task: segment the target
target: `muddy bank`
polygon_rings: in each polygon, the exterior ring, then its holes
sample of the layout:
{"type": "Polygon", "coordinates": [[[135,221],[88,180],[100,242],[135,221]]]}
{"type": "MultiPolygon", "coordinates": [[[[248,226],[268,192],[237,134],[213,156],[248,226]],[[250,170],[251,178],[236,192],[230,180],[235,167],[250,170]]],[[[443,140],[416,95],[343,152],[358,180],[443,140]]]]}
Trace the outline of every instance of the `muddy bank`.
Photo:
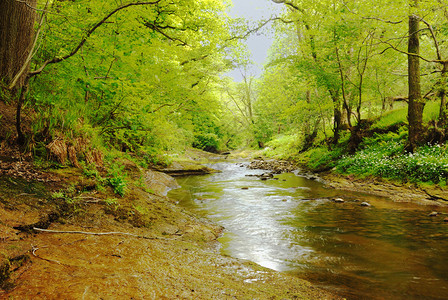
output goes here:
{"type": "Polygon", "coordinates": [[[130,162],[124,162],[130,178],[125,197],[118,197],[110,188],[96,189],[94,180],[87,178],[77,169],[65,169],[50,175],[58,179],[51,182],[28,181],[22,178],[4,176],[0,178],[0,253],[1,299],[8,299],[183,299],[296,299],[339,299],[300,279],[263,268],[255,264],[223,256],[218,253],[216,239],[221,234],[222,228],[196,216],[178,206],[175,201],[166,197],[166,191],[177,186],[174,180],[165,174],[154,171],[142,170],[130,162]]]}
{"type": "Polygon", "coordinates": [[[339,174],[331,172],[324,172],[317,175],[323,179],[324,183],[329,186],[334,188],[359,192],[364,192],[390,198],[392,200],[398,202],[411,202],[423,205],[448,206],[448,190],[445,189],[438,186],[430,186],[420,187],[414,184],[408,184],[389,181],[379,178],[357,178],[353,176],[339,174]]]}

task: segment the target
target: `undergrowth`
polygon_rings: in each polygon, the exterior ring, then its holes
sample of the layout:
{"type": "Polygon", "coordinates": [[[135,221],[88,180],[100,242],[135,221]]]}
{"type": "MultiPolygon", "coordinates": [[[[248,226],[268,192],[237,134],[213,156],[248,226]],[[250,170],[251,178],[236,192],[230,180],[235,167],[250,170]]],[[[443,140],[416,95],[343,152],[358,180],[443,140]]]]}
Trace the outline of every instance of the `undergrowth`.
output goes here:
{"type": "Polygon", "coordinates": [[[447,182],[448,170],[448,150],[446,145],[427,145],[420,147],[415,153],[408,153],[403,151],[404,144],[402,140],[396,140],[388,143],[381,141],[376,144],[372,144],[353,155],[343,157],[336,162],[336,171],[346,174],[353,174],[361,176],[377,176],[386,178],[419,183],[432,183],[444,186],[447,182]]]}
{"type": "Polygon", "coordinates": [[[345,148],[342,143],[336,146],[331,150],[325,146],[316,147],[304,153],[300,157],[300,161],[312,170],[332,169],[342,174],[352,174],[361,177],[374,176],[406,182],[436,184],[443,186],[447,185],[448,171],[448,146],[445,144],[427,144],[420,147],[413,153],[409,153],[405,151],[405,145],[407,137],[407,129],[402,127],[396,132],[391,132],[384,134],[375,134],[371,137],[366,137],[361,144],[360,149],[355,154],[349,155],[345,153],[345,148]]]}

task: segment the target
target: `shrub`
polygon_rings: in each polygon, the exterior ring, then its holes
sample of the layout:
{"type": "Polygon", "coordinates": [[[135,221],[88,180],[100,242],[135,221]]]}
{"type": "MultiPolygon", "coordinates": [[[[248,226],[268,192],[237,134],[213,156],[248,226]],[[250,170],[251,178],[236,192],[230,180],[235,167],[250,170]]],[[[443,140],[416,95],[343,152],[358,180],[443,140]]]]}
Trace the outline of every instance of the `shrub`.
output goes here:
{"type": "Polygon", "coordinates": [[[109,170],[108,175],[107,181],[108,183],[113,189],[115,193],[123,197],[125,193],[127,184],[126,178],[126,174],[123,169],[123,167],[119,166],[116,164],[112,164],[109,170]]]}

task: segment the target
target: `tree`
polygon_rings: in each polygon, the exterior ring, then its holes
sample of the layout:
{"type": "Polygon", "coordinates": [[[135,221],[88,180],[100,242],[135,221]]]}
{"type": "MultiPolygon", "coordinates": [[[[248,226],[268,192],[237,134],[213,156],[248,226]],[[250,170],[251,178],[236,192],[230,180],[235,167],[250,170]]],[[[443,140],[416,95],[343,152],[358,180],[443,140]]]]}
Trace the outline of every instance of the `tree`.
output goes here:
{"type": "MultiPolygon", "coordinates": [[[[35,7],[37,0],[25,0],[21,1],[13,0],[4,0],[0,2],[0,79],[6,88],[20,71],[24,65],[27,70],[30,66],[28,58],[31,49],[34,33],[34,26],[36,15],[35,7]]],[[[19,90],[24,84],[27,72],[23,72],[14,87],[19,90]]]]}
{"type": "MultiPolygon", "coordinates": [[[[408,120],[409,126],[408,143],[407,147],[409,151],[413,152],[422,140],[423,138],[423,112],[425,104],[424,100],[421,95],[420,76],[420,57],[419,59],[420,45],[419,39],[420,33],[420,17],[412,13],[409,16],[408,60],[408,86],[409,90],[408,109],[408,120]]],[[[414,0],[411,7],[417,7],[418,1],[414,0]]]]}
{"type": "MultiPolygon", "coordinates": [[[[207,90],[216,76],[226,68],[222,58],[226,50],[238,42],[231,41],[227,29],[228,17],[223,14],[224,4],[220,1],[175,1],[155,0],[128,2],[117,5],[115,1],[53,1],[49,10],[41,6],[33,9],[49,13],[41,39],[32,59],[32,70],[27,69],[24,73],[22,83],[33,77],[29,100],[33,101],[34,108],[43,111],[47,116],[36,121],[34,128],[48,134],[50,126],[72,124],[80,116],[95,126],[102,127],[100,134],[118,137],[127,143],[135,139],[138,145],[145,141],[143,131],[155,124],[148,121],[160,118],[160,114],[168,114],[172,120],[182,110],[189,109],[193,99],[207,98],[207,90]],[[74,100],[82,94],[84,102],[74,100]]],[[[17,131],[19,144],[25,140],[20,123],[22,107],[26,99],[27,89],[23,88],[17,104],[17,131]]],[[[7,3],[29,7],[31,4],[15,0],[7,3]]],[[[5,37],[2,45],[12,44],[10,35],[5,37]]],[[[19,17],[12,14],[11,19],[17,21],[19,17]]],[[[33,24],[30,20],[32,34],[33,24]]]]}

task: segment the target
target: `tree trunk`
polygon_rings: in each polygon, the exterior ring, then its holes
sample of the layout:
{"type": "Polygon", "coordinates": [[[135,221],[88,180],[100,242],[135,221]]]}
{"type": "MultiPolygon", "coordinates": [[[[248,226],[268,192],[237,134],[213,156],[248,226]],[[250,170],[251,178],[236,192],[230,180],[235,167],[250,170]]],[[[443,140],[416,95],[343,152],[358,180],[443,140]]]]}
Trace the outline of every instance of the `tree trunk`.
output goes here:
{"type": "Polygon", "coordinates": [[[338,91],[334,91],[330,93],[333,103],[333,119],[334,125],[333,130],[334,134],[332,142],[332,144],[336,145],[339,141],[340,136],[340,132],[342,123],[342,119],[341,102],[340,100],[338,91]]]}
{"type": "MultiPolygon", "coordinates": [[[[35,9],[37,1],[33,0],[15,1],[17,0],[1,0],[0,4],[0,79],[3,84],[9,85],[13,79],[20,71],[25,64],[28,64],[27,59],[32,47],[34,31],[34,25],[36,14],[35,9]]],[[[19,145],[25,144],[25,137],[22,130],[21,117],[21,109],[25,99],[28,89],[28,83],[29,79],[27,71],[30,65],[27,65],[22,75],[18,79],[13,88],[13,92],[21,89],[20,95],[17,101],[16,117],[17,141],[19,145]]]]}
{"type": "MultiPolygon", "coordinates": [[[[33,8],[36,7],[36,0],[25,0],[20,2],[15,0],[0,0],[0,79],[3,83],[8,84],[20,70],[26,61],[28,55],[33,41],[34,25],[36,13],[33,8]]],[[[17,89],[21,88],[24,83],[28,72],[25,72],[18,81],[16,87],[17,89]]]]}
{"type": "Polygon", "coordinates": [[[448,67],[448,62],[444,62],[441,72],[440,86],[439,96],[440,94],[440,104],[439,119],[439,123],[443,128],[446,132],[447,128],[447,116],[448,118],[447,111],[448,107],[447,106],[447,102],[446,97],[447,91],[446,91],[448,67]]]}
{"type": "Polygon", "coordinates": [[[409,89],[408,116],[409,130],[407,150],[411,152],[415,150],[419,143],[421,143],[423,138],[423,112],[425,104],[424,100],[421,95],[420,78],[420,59],[417,55],[419,54],[419,24],[420,20],[418,16],[414,15],[409,15],[409,29],[408,52],[410,53],[408,56],[408,85],[409,89]]]}

